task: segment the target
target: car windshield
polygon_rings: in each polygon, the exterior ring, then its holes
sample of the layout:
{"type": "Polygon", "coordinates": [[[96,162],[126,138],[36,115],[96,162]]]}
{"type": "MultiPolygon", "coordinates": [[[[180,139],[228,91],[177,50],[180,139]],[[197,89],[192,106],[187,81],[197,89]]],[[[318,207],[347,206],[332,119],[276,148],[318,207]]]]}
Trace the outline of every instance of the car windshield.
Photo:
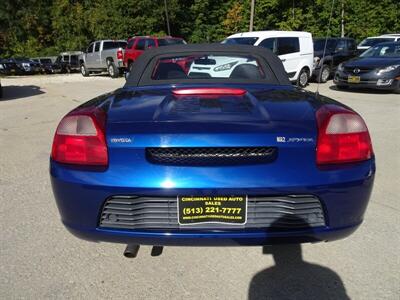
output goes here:
{"type": "Polygon", "coordinates": [[[226,39],[221,43],[224,44],[235,44],[250,45],[254,45],[258,39],[258,37],[242,37],[238,38],[230,38],[226,39]]]}
{"type": "Polygon", "coordinates": [[[264,73],[256,58],[252,56],[220,55],[191,55],[189,56],[177,56],[165,57],[158,60],[152,72],[152,80],[159,80],[189,79],[219,79],[223,78],[238,79],[260,79],[264,78],[264,73]]]}
{"type": "Polygon", "coordinates": [[[360,57],[386,57],[384,58],[390,57],[394,57],[399,58],[400,56],[400,43],[392,43],[394,44],[389,44],[377,45],[370,48],[367,51],[360,55],[360,57]]]}
{"type": "MultiPolygon", "coordinates": [[[[314,51],[323,51],[325,46],[325,39],[316,39],[318,40],[314,40],[313,45],[314,43],[314,51]]],[[[332,39],[328,39],[326,49],[329,50],[334,50],[336,46],[337,42],[337,40],[332,39]]]]}
{"type": "Polygon", "coordinates": [[[103,50],[113,49],[120,48],[125,48],[127,43],[123,41],[108,41],[103,43],[103,50]]]}
{"type": "Polygon", "coordinates": [[[366,38],[358,45],[361,46],[366,46],[370,47],[383,42],[394,42],[395,40],[395,38],[366,38]]]}
{"type": "Polygon", "coordinates": [[[169,38],[167,39],[158,39],[158,45],[161,46],[174,45],[181,44],[185,44],[185,41],[183,39],[179,39],[175,38],[176,39],[169,38]]]}
{"type": "Polygon", "coordinates": [[[40,62],[45,64],[49,64],[52,63],[51,59],[40,59],[40,62]]]}

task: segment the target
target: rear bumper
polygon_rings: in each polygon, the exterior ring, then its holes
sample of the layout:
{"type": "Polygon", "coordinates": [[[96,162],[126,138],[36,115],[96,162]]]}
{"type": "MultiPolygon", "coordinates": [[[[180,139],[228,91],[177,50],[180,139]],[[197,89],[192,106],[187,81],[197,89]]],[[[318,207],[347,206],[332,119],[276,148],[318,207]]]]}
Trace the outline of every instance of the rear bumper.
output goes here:
{"type": "Polygon", "coordinates": [[[303,243],[313,243],[325,241],[332,241],[344,238],[351,234],[357,229],[360,224],[339,228],[334,228],[324,227],[311,229],[279,232],[269,232],[265,230],[257,230],[234,232],[182,232],[145,231],[119,230],[92,228],[75,227],[68,224],[64,223],[67,229],[75,236],[82,239],[95,242],[100,242],[100,241],[116,243],[146,245],[173,246],[258,246],[278,244],[303,243]]]}
{"type": "Polygon", "coordinates": [[[123,69],[125,69],[125,66],[123,61],[121,60],[117,60],[117,64],[118,68],[123,69]]]}
{"type": "Polygon", "coordinates": [[[98,242],[102,241],[129,244],[193,246],[256,245],[266,245],[280,243],[292,243],[330,241],[343,238],[351,234],[362,222],[372,189],[374,179],[375,167],[374,161],[370,160],[353,166],[348,166],[339,171],[335,168],[331,171],[327,170],[314,180],[310,178],[310,185],[298,185],[246,187],[239,185],[247,183],[231,184],[235,187],[225,187],[211,186],[207,188],[186,188],[136,187],[109,185],[96,181],[90,182],[91,172],[69,169],[51,161],[51,180],[53,190],[63,223],[71,233],[78,237],[86,240],[98,242]],[[165,197],[176,197],[176,195],[209,195],[211,194],[230,195],[269,196],[310,194],[319,198],[323,208],[325,219],[325,226],[298,229],[272,230],[268,228],[202,230],[172,229],[134,229],[100,228],[99,223],[102,210],[106,199],[115,195],[134,195],[152,197],[158,196],[165,197]],[[330,180],[323,184],[320,180],[325,177],[330,180]]]}

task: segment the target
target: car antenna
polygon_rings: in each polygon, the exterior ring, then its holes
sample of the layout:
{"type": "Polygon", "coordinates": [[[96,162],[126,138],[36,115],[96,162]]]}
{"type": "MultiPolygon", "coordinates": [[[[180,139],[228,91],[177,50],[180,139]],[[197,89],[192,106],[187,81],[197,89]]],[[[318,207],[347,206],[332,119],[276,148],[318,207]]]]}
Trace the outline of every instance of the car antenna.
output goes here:
{"type": "MultiPolygon", "coordinates": [[[[328,22],[328,27],[326,33],[324,46],[323,53],[322,57],[318,63],[320,62],[323,64],[324,59],[326,52],[327,43],[328,37],[330,33],[330,26],[332,18],[335,1],[336,0],[332,0],[331,10],[330,15],[328,22]]],[[[316,95],[319,96],[319,92],[320,80],[323,68],[320,68],[319,73],[318,71],[317,86],[316,95]]]]}

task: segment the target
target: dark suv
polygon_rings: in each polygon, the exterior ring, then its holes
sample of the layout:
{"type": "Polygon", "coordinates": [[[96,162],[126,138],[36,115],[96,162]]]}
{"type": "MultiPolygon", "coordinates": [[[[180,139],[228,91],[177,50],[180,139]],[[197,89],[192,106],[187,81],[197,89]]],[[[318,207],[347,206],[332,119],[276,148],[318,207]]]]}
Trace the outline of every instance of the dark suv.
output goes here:
{"type": "Polygon", "coordinates": [[[324,83],[328,80],[330,76],[334,74],[338,65],[343,62],[357,56],[357,49],[356,40],[349,38],[328,38],[327,41],[326,49],[324,58],[322,60],[325,43],[325,38],[318,38],[314,40],[314,66],[313,77],[316,81],[324,83]]]}

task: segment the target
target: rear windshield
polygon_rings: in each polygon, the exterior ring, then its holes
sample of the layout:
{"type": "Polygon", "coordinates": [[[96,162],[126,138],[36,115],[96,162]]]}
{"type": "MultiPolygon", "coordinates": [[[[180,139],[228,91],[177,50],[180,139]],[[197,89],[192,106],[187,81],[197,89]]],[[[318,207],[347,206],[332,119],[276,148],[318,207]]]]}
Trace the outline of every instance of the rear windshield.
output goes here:
{"type": "Polygon", "coordinates": [[[385,42],[394,42],[395,40],[395,38],[366,38],[358,45],[361,46],[373,46],[380,43],[385,42]]]}
{"type": "Polygon", "coordinates": [[[108,41],[103,43],[103,50],[113,49],[120,48],[125,48],[127,43],[122,41],[108,41]]]}
{"type": "Polygon", "coordinates": [[[168,38],[170,39],[158,39],[158,45],[161,46],[173,45],[182,44],[186,44],[184,40],[182,39],[174,39],[168,38]]]}
{"type": "Polygon", "coordinates": [[[186,56],[173,56],[160,58],[157,62],[152,72],[152,80],[193,79],[244,79],[255,80],[265,78],[265,73],[256,58],[252,56],[226,55],[190,55],[186,56]]]}
{"type": "Polygon", "coordinates": [[[258,39],[258,37],[242,37],[238,38],[230,38],[226,39],[221,43],[224,44],[235,44],[250,45],[254,45],[258,39]]]}

